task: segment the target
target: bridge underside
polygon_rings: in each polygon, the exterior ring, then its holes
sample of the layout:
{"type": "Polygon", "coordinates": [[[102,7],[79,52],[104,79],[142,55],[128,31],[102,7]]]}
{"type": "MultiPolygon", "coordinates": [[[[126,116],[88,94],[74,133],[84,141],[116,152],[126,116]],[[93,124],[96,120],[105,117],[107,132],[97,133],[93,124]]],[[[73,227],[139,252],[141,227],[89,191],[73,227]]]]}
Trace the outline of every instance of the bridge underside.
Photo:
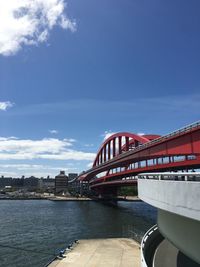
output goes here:
{"type": "Polygon", "coordinates": [[[97,193],[100,197],[105,198],[115,198],[118,196],[118,192],[119,188],[127,186],[132,186],[136,187],[137,185],[137,180],[135,179],[131,179],[123,181],[125,180],[110,181],[106,182],[98,183],[91,185],[90,184],[90,189],[97,193]]]}
{"type": "MultiPolygon", "coordinates": [[[[185,160],[181,162],[174,162],[173,157],[169,158],[170,163],[157,164],[149,166],[145,166],[138,168],[128,169],[121,171],[121,169],[112,170],[114,171],[114,173],[110,173],[105,176],[90,181],[89,184],[91,189],[97,191],[102,191],[104,187],[108,187],[108,191],[112,187],[133,186],[137,185],[137,176],[139,173],[152,172],[178,171],[180,170],[183,171],[188,171],[188,170],[200,168],[200,160],[198,159],[193,160],[189,159],[185,160]]],[[[158,159],[155,161],[154,162],[158,162],[158,159]]],[[[131,164],[131,167],[133,167],[133,164],[131,164]]]]}

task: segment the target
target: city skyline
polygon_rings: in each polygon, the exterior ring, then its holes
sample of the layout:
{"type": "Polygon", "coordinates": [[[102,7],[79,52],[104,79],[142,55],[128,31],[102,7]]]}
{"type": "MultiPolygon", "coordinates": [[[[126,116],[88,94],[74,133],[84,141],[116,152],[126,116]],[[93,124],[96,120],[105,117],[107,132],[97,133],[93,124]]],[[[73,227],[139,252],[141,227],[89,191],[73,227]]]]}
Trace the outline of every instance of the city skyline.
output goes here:
{"type": "MultiPolygon", "coordinates": [[[[0,175],[17,177],[23,175],[48,176],[55,176],[61,169],[67,172],[80,172],[90,167],[98,149],[106,136],[121,131],[140,133],[166,134],[186,125],[199,120],[199,101],[200,97],[199,88],[200,84],[198,72],[200,65],[199,55],[200,33],[199,24],[200,20],[198,12],[200,5],[198,1],[191,1],[190,5],[185,1],[171,1],[166,2],[150,1],[103,1],[99,2],[90,0],[83,1],[39,0],[44,5],[28,7],[22,5],[14,6],[11,0],[0,4],[0,23],[2,30],[0,34],[0,118],[1,122],[0,133],[0,175]],[[34,17],[29,17],[35,9],[34,17]],[[38,11],[43,15],[39,18],[38,11]],[[49,16],[43,14],[54,14],[49,16]]],[[[28,6],[29,0],[23,1],[28,6]]]]}

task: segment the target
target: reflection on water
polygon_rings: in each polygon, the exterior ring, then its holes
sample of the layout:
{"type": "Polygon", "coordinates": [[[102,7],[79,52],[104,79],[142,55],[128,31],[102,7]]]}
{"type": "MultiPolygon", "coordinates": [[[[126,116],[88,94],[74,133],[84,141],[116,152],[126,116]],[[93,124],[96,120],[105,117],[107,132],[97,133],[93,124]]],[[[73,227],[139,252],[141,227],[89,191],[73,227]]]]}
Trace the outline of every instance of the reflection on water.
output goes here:
{"type": "Polygon", "coordinates": [[[152,207],[142,202],[119,202],[117,206],[112,206],[90,201],[88,202],[58,202],[39,200],[32,201],[30,200],[9,201],[5,200],[0,202],[1,229],[0,236],[0,244],[34,250],[51,254],[46,255],[27,252],[6,248],[0,247],[0,267],[42,267],[53,257],[52,255],[58,252],[61,248],[65,247],[72,241],[76,239],[96,238],[117,237],[131,237],[135,236],[139,239],[145,231],[155,223],[156,219],[156,210],[152,207]]]}

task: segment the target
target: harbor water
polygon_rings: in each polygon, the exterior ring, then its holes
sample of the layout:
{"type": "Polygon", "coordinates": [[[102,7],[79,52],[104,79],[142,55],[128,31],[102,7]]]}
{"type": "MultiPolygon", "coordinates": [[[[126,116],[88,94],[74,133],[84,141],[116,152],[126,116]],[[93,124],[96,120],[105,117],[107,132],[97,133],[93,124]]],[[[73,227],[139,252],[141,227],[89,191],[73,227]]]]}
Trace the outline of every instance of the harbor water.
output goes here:
{"type": "Polygon", "coordinates": [[[57,202],[45,200],[0,200],[0,223],[1,227],[0,236],[0,267],[43,267],[63,248],[76,239],[89,239],[98,238],[121,237],[133,237],[139,240],[145,231],[153,225],[156,221],[156,209],[143,202],[118,202],[118,205],[108,205],[104,203],[100,203],[91,201],[75,201],[57,202]]]}

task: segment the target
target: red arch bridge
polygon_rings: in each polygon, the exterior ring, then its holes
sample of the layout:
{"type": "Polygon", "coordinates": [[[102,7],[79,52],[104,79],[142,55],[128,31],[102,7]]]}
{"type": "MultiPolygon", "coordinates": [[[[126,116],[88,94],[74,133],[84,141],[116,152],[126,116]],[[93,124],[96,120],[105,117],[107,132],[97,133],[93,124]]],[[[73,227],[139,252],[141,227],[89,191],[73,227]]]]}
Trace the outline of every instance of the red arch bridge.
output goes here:
{"type": "Polygon", "coordinates": [[[117,133],[109,137],[100,147],[93,164],[93,168],[81,173],[76,181],[70,181],[80,184],[88,184],[90,189],[91,189],[102,195],[115,194],[118,187],[134,185],[137,185],[137,176],[139,173],[152,172],[165,172],[182,170],[186,171],[200,168],[200,122],[197,122],[178,130],[164,136],[154,135],[140,135],[124,132],[117,133]]]}

